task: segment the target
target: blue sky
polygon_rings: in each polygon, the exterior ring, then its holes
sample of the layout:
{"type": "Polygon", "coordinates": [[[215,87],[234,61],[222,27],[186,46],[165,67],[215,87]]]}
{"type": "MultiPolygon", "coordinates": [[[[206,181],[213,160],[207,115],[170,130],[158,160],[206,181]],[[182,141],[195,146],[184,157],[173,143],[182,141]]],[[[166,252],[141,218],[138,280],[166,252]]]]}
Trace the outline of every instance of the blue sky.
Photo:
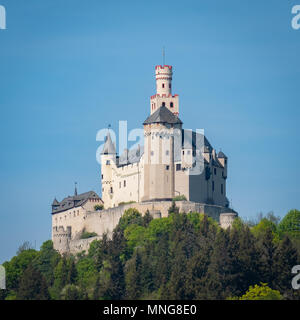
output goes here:
{"type": "Polygon", "coordinates": [[[208,139],[217,150],[221,149],[229,156],[228,198],[242,217],[254,217],[261,211],[266,213],[272,210],[282,217],[290,208],[300,208],[300,185],[299,84],[300,30],[291,29],[292,7],[300,1],[222,0],[170,1],[28,0],[0,0],[7,10],[7,30],[0,30],[0,103],[1,113],[0,202],[0,263],[12,257],[21,243],[27,240],[38,247],[51,236],[51,222],[50,205],[55,196],[59,200],[73,192],[75,180],[80,193],[92,189],[100,193],[100,169],[94,155],[99,144],[95,139],[97,131],[110,125],[117,130],[118,120],[128,120],[128,129],[140,127],[149,113],[149,97],[155,93],[154,66],[162,63],[161,48],[166,46],[166,63],[174,66],[173,93],[180,94],[180,116],[186,129],[204,128],[208,139]]]}

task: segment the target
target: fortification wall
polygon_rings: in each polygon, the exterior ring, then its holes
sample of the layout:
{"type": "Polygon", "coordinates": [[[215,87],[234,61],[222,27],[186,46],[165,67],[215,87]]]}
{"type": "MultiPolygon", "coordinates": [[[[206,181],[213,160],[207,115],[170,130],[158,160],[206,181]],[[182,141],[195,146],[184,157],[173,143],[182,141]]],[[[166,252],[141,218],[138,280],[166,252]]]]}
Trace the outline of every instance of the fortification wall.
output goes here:
{"type": "Polygon", "coordinates": [[[97,237],[93,237],[85,239],[71,240],[69,244],[69,253],[74,254],[84,251],[87,253],[90,245],[94,240],[99,240],[102,238],[99,236],[95,236],[97,237]]]}
{"type": "MultiPolygon", "coordinates": [[[[126,204],[121,206],[100,211],[87,211],[82,222],[82,230],[89,232],[93,232],[98,233],[96,237],[85,239],[79,239],[77,232],[76,235],[68,233],[68,236],[64,236],[65,241],[60,242],[61,236],[55,231],[54,244],[54,248],[63,253],[65,252],[75,254],[84,250],[87,252],[91,242],[97,239],[101,239],[103,234],[107,233],[110,238],[112,232],[117,225],[120,219],[126,210],[130,208],[136,208],[143,216],[147,210],[154,213],[154,217],[168,217],[168,210],[173,203],[170,201],[152,201],[150,202],[136,203],[126,204]]],[[[237,214],[230,209],[225,207],[187,201],[177,201],[176,204],[180,212],[195,212],[204,213],[211,217],[220,223],[221,221],[221,226],[226,228],[230,225],[227,215],[230,215],[231,221],[233,221],[233,215],[237,216],[237,214]],[[220,214],[228,214],[222,218],[220,222],[220,214]]],[[[72,224],[70,220],[70,230],[72,230],[72,224]]],[[[66,233],[66,229],[62,229],[64,235],[66,233]]]]}

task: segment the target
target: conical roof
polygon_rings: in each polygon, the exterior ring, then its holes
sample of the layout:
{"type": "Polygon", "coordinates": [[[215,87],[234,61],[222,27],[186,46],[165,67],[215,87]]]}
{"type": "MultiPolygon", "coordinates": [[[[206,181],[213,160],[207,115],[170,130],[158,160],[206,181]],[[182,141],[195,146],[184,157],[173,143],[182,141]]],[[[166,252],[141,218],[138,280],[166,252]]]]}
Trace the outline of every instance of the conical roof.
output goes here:
{"type": "Polygon", "coordinates": [[[109,132],[108,132],[102,152],[102,154],[116,154],[116,149],[114,143],[113,143],[109,132]]]}
{"type": "Polygon", "coordinates": [[[218,158],[223,158],[227,159],[227,157],[221,150],[218,154],[218,158]]]}
{"type": "Polygon", "coordinates": [[[143,124],[161,123],[178,124],[182,124],[182,121],[175,115],[166,107],[164,106],[162,106],[157,110],[145,120],[143,124]]]}
{"type": "Polygon", "coordinates": [[[59,204],[59,203],[56,198],[53,200],[52,206],[60,205],[59,204]]]}

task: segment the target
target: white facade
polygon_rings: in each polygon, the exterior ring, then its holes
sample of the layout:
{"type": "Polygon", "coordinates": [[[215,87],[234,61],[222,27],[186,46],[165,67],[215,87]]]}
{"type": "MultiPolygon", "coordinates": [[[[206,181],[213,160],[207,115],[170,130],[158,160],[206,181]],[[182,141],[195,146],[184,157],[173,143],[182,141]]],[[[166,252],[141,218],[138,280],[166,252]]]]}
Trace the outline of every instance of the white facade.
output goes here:
{"type": "Polygon", "coordinates": [[[202,134],[182,129],[182,123],[178,117],[179,113],[179,95],[172,95],[172,81],[173,73],[172,66],[155,66],[156,94],[150,97],[150,115],[144,123],[144,140],[145,146],[138,149],[129,151],[124,155],[117,157],[115,146],[108,135],[101,157],[102,198],[106,209],[118,206],[120,203],[159,200],[169,200],[182,194],[190,201],[217,205],[228,207],[229,203],[226,197],[227,158],[221,151],[217,156],[216,152],[202,134]]]}

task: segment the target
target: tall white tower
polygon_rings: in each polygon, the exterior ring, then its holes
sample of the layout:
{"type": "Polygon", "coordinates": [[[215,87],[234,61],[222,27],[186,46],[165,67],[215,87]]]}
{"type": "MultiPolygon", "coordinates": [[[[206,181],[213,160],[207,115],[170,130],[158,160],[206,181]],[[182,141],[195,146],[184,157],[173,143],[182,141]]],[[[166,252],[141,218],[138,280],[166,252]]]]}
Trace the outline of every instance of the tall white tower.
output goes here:
{"type": "Polygon", "coordinates": [[[172,66],[166,65],[158,65],[155,67],[156,87],[156,94],[150,97],[150,113],[153,114],[156,110],[162,106],[167,107],[171,112],[177,116],[179,115],[179,96],[176,94],[172,96],[172,79],[173,73],[172,66]]]}

